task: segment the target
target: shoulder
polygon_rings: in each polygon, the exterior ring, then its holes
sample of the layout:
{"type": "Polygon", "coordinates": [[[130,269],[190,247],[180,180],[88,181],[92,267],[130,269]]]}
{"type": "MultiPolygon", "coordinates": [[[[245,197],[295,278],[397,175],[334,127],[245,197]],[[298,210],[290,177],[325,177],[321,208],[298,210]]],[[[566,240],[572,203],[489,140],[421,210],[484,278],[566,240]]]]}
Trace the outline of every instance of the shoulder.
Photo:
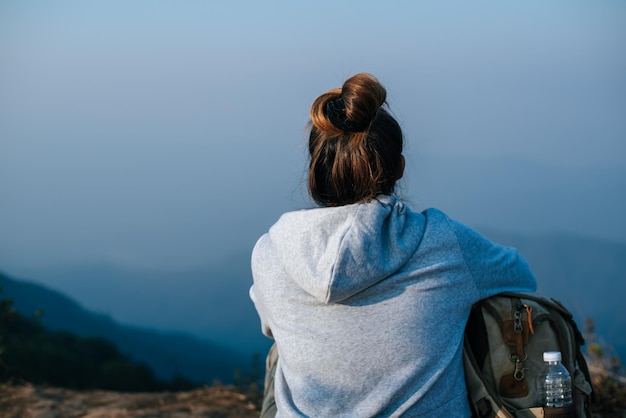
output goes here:
{"type": "Polygon", "coordinates": [[[449,216],[439,209],[435,208],[429,208],[421,212],[429,222],[436,223],[444,223],[448,224],[451,219],[449,216]]]}
{"type": "Polygon", "coordinates": [[[458,236],[457,232],[461,229],[464,229],[462,224],[459,223],[437,208],[430,208],[421,212],[425,221],[425,230],[428,235],[433,236],[446,236],[447,238],[456,240],[458,236]]]}
{"type": "Polygon", "coordinates": [[[458,241],[465,242],[479,240],[486,240],[479,232],[465,224],[451,217],[442,211],[436,208],[430,208],[422,212],[426,219],[427,225],[434,229],[435,228],[444,229],[452,232],[458,241]]]}

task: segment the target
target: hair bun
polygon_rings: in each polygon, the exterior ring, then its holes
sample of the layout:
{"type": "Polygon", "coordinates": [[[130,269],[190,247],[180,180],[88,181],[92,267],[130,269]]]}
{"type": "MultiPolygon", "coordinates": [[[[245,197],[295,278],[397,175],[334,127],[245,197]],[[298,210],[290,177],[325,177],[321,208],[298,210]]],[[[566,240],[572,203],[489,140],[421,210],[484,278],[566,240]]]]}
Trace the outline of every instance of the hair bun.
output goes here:
{"type": "Polygon", "coordinates": [[[342,97],[340,95],[338,98],[327,101],[325,108],[325,115],[334,126],[339,129],[346,132],[361,132],[366,130],[369,125],[370,121],[361,121],[361,123],[351,120],[346,117],[346,108],[342,97]]]}
{"type": "Polygon", "coordinates": [[[348,79],[342,87],[341,93],[341,97],[345,107],[344,111],[346,120],[352,125],[360,127],[360,130],[366,130],[376,116],[378,109],[385,103],[386,97],[386,90],[373,75],[365,73],[360,73],[348,79]]]}
{"type": "Polygon", "coordinates": [[[327,132],[362,132],[367,131],[370,125],[375,118],[380,107],[386,102],[386,90],[373,75],[365,73],[359,73],[346,80],[341,89],[333,89],[322,95],[314,102],[311,111],[311,121],[317,129],[327,132]]]}

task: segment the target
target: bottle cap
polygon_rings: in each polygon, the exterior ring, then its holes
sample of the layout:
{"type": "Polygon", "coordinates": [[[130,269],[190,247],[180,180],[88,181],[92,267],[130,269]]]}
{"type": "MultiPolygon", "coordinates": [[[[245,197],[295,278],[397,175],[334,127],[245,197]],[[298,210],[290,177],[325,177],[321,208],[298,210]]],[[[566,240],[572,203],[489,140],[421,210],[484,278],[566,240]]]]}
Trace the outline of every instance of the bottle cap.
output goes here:
{"type": "Polygon", "coordinates": [[[561,353],[558,351],[552,351],[548,352],[544,352],[543,355],[543,361],[548,362],[561,361],[562,357],[561,358],[561,353]]]}

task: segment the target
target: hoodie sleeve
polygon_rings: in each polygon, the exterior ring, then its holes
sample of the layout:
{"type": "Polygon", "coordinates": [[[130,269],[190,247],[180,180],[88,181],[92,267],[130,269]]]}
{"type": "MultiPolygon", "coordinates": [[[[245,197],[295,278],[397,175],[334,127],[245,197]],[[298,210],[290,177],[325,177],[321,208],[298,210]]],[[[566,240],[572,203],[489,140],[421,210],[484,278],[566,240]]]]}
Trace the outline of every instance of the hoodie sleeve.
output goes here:
{"type": "Polygon", "coordinates": [[[272,334],[271,329],[268,324],[265,320],[259,305],[256,298],[254,285],[252,285],[249,291],[249,295],[258,313],[260,319],[262,332],[264,335],[270,338],[274,338],[272,334]]]}
{"type": "Polygon", "coordinates": [[[479,300],[505,291],[520,292],[534,292],[536,288],[536,281],[525,259],[520,255],[516,249],[495,244],[474,230],[456,221],[450,221],[455,232],[466,264],[475,282],[478,292],[479,300]]]}
{"type": "Polygon", "coordinates": [[[262,333],[269,338],[274,338],[269,324],[270,322],[269,313],[264,305],[262,295],[260,294],[262,286],[257,281],[263,279],[267,274],[267,263],[263,263],[264,257],[261,253],[266,247],[265,243],[267,242],[269,237],[266,233],[257,242],[252,252],[251,259],[251,267],[253,279],[254,282],[249,291],[249,295],[254,305],[259,317],[261,324],[262,333]]]}

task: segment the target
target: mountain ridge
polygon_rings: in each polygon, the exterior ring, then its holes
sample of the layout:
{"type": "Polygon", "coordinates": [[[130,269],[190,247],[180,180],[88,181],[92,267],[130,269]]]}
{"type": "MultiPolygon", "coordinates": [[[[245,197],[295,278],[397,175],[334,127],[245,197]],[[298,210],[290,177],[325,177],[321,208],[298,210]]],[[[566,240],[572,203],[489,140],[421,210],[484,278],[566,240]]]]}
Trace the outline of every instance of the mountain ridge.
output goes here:
{"type": "Polygon", "coordinates": [[[0,272],[1,297],[13,300],[13,305],[18,312],[28,318],[37,312],[42,325],[53,331],[65,331],[81,336],[90,336],[103,338],[111,342],[121,351],[133,360],[147,363],[159,378],[170,379],[181,376],[191,379],[195,382],[208,384],[216,380],[228,383],[232,381],[236,373],[249,373],[253,362],[246,355],[224,346],[178,331],[166,331],[121,324],[106,315],[94,313],[84,308],[77,302],[61,292],[31,281],[14,279],[0,272]]]}

